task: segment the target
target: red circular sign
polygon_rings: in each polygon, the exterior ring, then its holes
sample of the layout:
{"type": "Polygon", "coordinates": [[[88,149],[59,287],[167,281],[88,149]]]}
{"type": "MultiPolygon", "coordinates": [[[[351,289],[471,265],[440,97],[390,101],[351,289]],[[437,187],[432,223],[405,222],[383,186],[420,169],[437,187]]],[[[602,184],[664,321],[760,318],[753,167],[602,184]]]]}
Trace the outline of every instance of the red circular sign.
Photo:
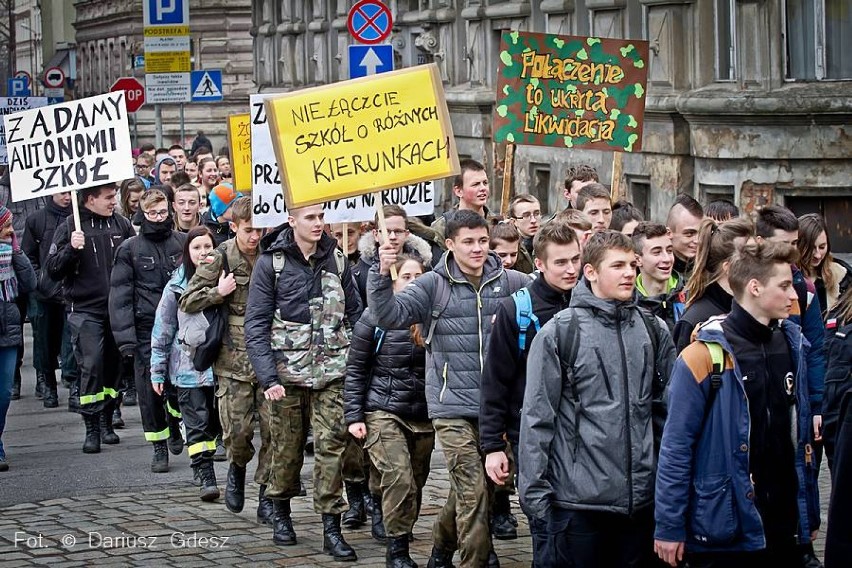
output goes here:
{"type": "Polygon", "coordinates": [[[378,0],[360,0],[350,9],[347,19],[348,30],[355,40],[363,44],[377,44],[382,42],[390,35],[393,23],[393,19],[389,8],[378,0]]]}
{"type": "Polygon", "coordinates": [[[112,86],[110,92],[125,91],[125,102],[128,113],[134,113],[145,104],[145,89],[139,80],[133,77],[121,77],[112,86]]]}

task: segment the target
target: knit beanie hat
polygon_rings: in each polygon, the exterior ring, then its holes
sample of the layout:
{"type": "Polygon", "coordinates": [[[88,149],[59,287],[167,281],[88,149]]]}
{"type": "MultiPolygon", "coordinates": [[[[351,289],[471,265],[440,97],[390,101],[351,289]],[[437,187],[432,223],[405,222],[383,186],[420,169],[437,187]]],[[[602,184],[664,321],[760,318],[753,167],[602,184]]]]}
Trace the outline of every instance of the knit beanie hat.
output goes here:
{"type": "Polygon", "coordinates": [[[0,228],[8,221],[12,218],[12,213],[9,209],[4,206],[0,206],[0,228]]]}
{"type": "Polygon", "coordinates": [[[225,213],[235,200],[243,196],[242,193],[235,191],[231,183],[221,183],[212,189],[208,196],[208,200],[210,208],[215,219],[220,218],[225,213]]]}

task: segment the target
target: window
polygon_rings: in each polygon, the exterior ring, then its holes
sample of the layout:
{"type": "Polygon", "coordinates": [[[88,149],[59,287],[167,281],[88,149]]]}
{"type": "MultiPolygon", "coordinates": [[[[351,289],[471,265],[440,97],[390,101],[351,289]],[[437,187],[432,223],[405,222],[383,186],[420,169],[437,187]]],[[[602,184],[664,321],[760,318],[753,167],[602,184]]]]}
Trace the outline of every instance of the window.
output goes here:
{"type": "Polygon", "coordinates": [[[849,0],[785,0],[786,54],[786,75],[789,80],[825,80],[852,79],[852,11],[849,6],[849,0]]]}
{"type": "Polygon", "coordinates": [[[715,77],[717,81],[734,81],[736,77],[736,57],[735,32],[736,28],[734,0],[714,0],[715,4],[714,14],[716,34],[715,33],[716,46],[715,77]]]}
{"type": "Polygon", "coordinates": [[[533,195],[539,200],[543,214],[547,215],[550,211],[549,197],[555,192],[551,192],[550,181],[551,178],[549,165],[540,163],[530,163],[530,175],[529,194],[533,195]]]}
{"type": "Polygon", "coordinates": [[[836,188],[831,191],[842,194],[838,196],[832,195],[818,196],[786,196],[784,204],[798,216],[808,213],[819,213],[825,218],[828,228],[828,234],[833,254],[842,253],[852,253],[852,233],[848,220],[852,214],[852,197],[849,192],[850,188],[836,188]]]}

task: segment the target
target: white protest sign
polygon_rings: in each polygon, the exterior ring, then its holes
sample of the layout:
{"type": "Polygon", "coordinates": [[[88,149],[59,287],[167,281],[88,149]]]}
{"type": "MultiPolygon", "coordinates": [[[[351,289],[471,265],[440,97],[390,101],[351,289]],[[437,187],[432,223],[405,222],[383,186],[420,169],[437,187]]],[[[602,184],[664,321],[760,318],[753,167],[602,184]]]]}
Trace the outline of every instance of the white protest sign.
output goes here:
{"type": "Polygon", "coordinates": [[[135,176],[123,90],[60,104],[4,116],[12,196],[13,202],[120,181],[135,176]]]}
{"type": "MultiPolygon", "coordinates": [[[[47,97],[0,97],[0,116],[4,116],[22,111],[45,106],[49,103],[47,97]]],[[[0,120],[0,165],[4,165],[8,163],[7,158],[5,131],[2,120],[0,120]]]]}
{"type": "MultiPolygon", "coordinates": [[[[282,190],[279,170],[263,102],[267,97],[275,95],[251,95],[250,100],[252,171],[253,227],[275,227],[287,221],[286,206],[282,190]]],[[[400,204],[410,216],[429,215],[434,212],[435,192],[434,181],[428,181],[382,191],[382,204],[400,204]]],[[[375,215],[374,193],[324,203],[325,223],[357,222],[372,221],[375,215]]]]}

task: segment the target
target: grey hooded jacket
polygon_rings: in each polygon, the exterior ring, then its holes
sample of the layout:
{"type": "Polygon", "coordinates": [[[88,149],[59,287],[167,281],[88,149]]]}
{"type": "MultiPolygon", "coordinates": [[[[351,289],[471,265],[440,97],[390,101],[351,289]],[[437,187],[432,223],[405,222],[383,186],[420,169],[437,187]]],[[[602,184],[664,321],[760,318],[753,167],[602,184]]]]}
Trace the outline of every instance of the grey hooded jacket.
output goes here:
{"type": "Polygon", "coordinates": [[[451,252],[446,252],[434,270],[418,278],[403,291],[397,294],[393,294],[390,277],[380,275],[378,263],[372,267],[369,274],[368,301],[380,327],[397,329],[421,322],[425,330],[430,329],[432,312],[438,290],[437,279],[446,279],[450,287],[449,302],[436,323],[431,344],[427,351],[426,370],[426,399],[430,418],[461,418],[478,419],[480,400],[479,388],[486,345],[491,329],[492,318],[502,300],[529,283],[529,277],[513,270],[505,271],[497,254],[490,252],[486,260],[479,290],[475,290],[454,260],[451,252]]]}
{"type": "Polygon", "coordinates": [[[674,346],[664,322],[657,318],[649,319],[656,327],[657,354],[637,304],[603,300],[593,294],[585,280],[574,288],[569,308],[559,313],[541,329],[533,341],[528,359],[527,380],[521,422],[519,452],[519,494],[522,507],[527,514],[540,519],[547,518],[551,507],[632,514],[635,510],[653,505],[656,461],[653,418],[665,412],[664,394],[675,358],[674,346]]]}

